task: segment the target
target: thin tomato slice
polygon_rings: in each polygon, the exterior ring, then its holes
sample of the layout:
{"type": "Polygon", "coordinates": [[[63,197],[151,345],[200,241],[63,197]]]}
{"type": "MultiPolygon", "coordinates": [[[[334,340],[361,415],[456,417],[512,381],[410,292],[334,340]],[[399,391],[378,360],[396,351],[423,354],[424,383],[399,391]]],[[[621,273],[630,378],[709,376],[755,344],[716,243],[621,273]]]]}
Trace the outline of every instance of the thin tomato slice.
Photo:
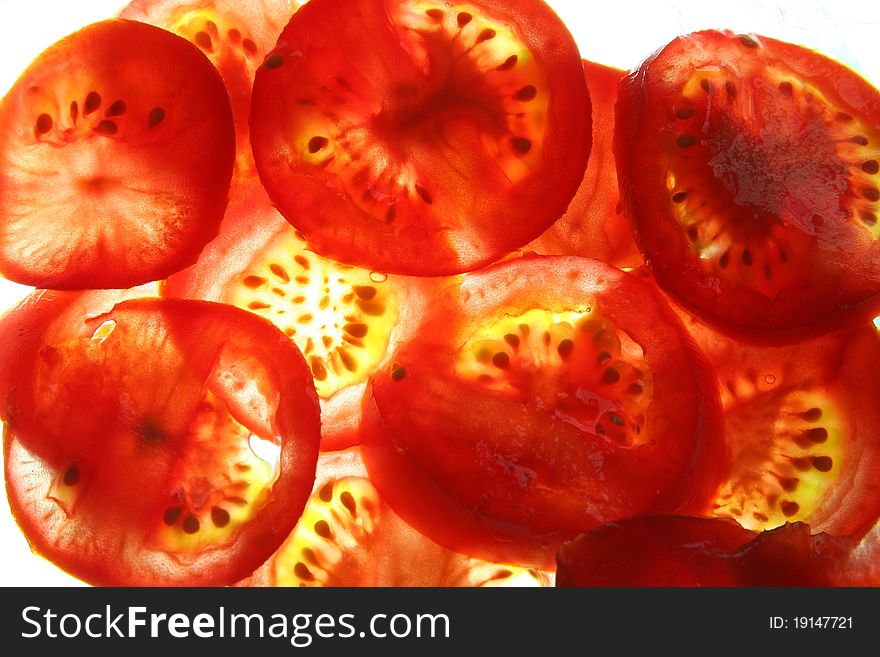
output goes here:
{"type": "Polygon", "coordinates": [[[590,105],[578,51],[566,28],[542,1],[479,0],[458,4],[409,0],[313,0],[295,14],[255,77],[250,133],[259,174],[276,206],[318,252],[336,260],[395,274],[438,275],[464,272],[494,260],[534,238],[562,215],[583,177],[590,148],[590,105]]]}
{"type": "Polygon", "coordinates": [[[159,279],[192,263],[206,243],[215,236],[225,208],[234,155],[235,139],[229,99],[217,72],[193,45],[166,31],[133,21],[109,20],[89,26],[47,48],[26,70],[0,104],[0,273],[17,282],[47,288],[123,288],[159,279]]]}
{"type": "Polygon", "coordinates": [[[693,319],[685,323],[719,374],[730,475],[717,491],[711,515],[732,518],[754,531],[771,529],[788,522],[803,521],[814,529],[837,535],[858,533],[875,522],[880,513],[880,441],[877,429],[880,424],[880,413],[872,393],[880,384],[880,337],[875,326],[869,325],[794,344],[774,347],[744,345],[693,319]]]}
{"type": "Polygon", "coordinates": [[[549,255],[566,255],[590,257],[622,268],[641,266],[642,259],[633,237],[630,223],[623,214],[613,153],[614,111],[619,83],[625,74],[620,70],[583,59],[584,74],[589,89],[592,106],[592,147],[585,175],[565,214],[539,237],[523,247],[523,251],[549,255]]]}
{"type": "Polygon", "coordinates": [[[254,75],[257,68],[274,45],[279,34],[297,8],[305,2],[298,0],[261,0],[254,2],[235,2],[228,0],[134,0],[120,12],[119,17],[149,23],[178,34],[195,44],[212,62],[220,72],[230,97],[236,130],[236,177],[241,178],[255,173],[249,138],[248,124],[254,75]]]}
{"type": "Polygon", "coordinates": [[[365,410],[364,456],[372,480],[394,510],[431,539],[455,550],[492,561],[547,566],[560,541],[608,521],[655,509],[704,510],[721,477],[720,407],[713,373],[670,309],[649,284],[597,261],[579,258],[533,257],[510,261],[466,276],[460,286],[452,284],[413,338],[395,354],[393,364],[371,378],[365,410]]]}
{"type": "Polygon", "coordinates": [[[270,320],[304,352],[322,405],[322,451],[343,449],[359,442],[361,403],[368,376],[389,362],[396,346],[415,331],[423,308],[430,300],[430,291],[439,284],[429,279],[384,275],[354,266],[337,263],[312,252],[295,229],[275,210],[262,187],[256,182],[234,184],[231,201],[219,235],[200,256],[196,264],[170,277],[163,289],[163,296],[219,301],[239,307],[270,320]]]}
{"type": "MultiPolygon", "coordinates": [[[[304,360],[286,338],[271,325],[238,309],[207,302],[133,298],[108,310],[74,318],[71,309],[88,305],[69,294],[24,306],[3,320],[27,327],[33,321],[16,315],[37,312],[44,331],[34,331],[35,350],[24,340],[21,348],[34,358],[22,372],[13,373],[13,386],[4,381],[5,452],[7,488],[13,513],[34,550],[77,577],[97,585],[227,585],[250,573],[277,548],[293,527],[313,484],[320,430],[317,400],[304,360]]],[[[93,311],[102,310],[103,298],[93,311]]]]}
{"type": "Polygon", "coordinates": [[[319,460],[316,487],[296,528],[279,550],[242,585],[259,586],[335,587],[344,586],[442,586],[529,587],[550,585],[550,577],[548,573],[483,561],[453,552],[438,545],[405,523],[384,501],[368,477],[357,449],[323,455],[319,460]]]}
{"type": "Polygon", "coordinates": [[[626,214],[634,223],[636,238],[659,283],[686,307],[726,331],[748,340],[791,341],[804,334],[852,325],[876,315],[880,303],[880,243],[878,165],[880,141],[880,92],[847,68],[813,51],[767,38],[707,30],[678,38],[644,62],[622,85],[617,110],[616,155],[626,214]]]}

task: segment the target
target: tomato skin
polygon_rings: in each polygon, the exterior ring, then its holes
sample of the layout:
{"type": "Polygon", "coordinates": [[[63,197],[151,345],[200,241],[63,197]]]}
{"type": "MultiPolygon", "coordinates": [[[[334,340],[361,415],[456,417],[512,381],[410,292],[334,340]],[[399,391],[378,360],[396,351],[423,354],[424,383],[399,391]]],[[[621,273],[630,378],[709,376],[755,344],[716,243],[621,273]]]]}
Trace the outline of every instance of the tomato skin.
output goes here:
{"type": "Polygon", "coordinates": [[[401,0],[311,1],[296,13],[255,77],[250,134],[260,177],[275,205],[323,256],[382,272],[422,276],[457,274],[485,265],[533,239],[563,214],[583,175],[590,148],[590,101],[576,46],[557,17],[541,2],[530,0],[515,3],[481,0],[458,7],[432,2],[428,11],[401,0]],[[422,21],[427,12],[440,12],[449,26],[461,14],[458,30],[482,49],[492,48],[493,38],[465,32],[484,18],[500,30],[512,30],[512,38],[530,53],[527,74],[513,80],[526,90],[521,106],[546,100],[546,110],[535,113],[539,128],[505,122],[518,113],[505,105],[518,91],[505,77],[495,88],[492,76],[516,75],[522,62],[508,66],[500,53],[470,56],[470,47],[454,52],[450,49],[459,38],[451,35],[447,44],[428,26],[423,32],[403,25],[404,20],[422,21]],[[539,132],[532,140],[519,137],[513,129],[539,132]],[[463,69],[447,75],[461,60],[463,69]]]}
{"type": "MultiPolygon", "coordinates": [[[[129,300],[87,321],[76,320],[70,307],[89,305],[69,294],[58,300],[45,299],[23,307],[2,321],[27,326],[34,308],[49,328],[35,338],[42,345],[34,354],[69,359],[60,371],[72,377],[85,367],[66,346],[90,335],[97,325],[116,324],[105,340],[166,330],[159,353],[170,343],[182,349],[184,361],[164,364],[160,375],[150,358],[142,358],[141,372],[124,364],[120,373],[105,364],[77,389],[61,374],[49,388],[34,389],[45,379],[46,364],[34,366],[11,386],[16,395],[6,399],[4,448],[8,497],[15,517],[33,549],[72,574],[93,584],[118,586],[225,585],[245,577],[274,551],[290,530],[307,499],[314,476],[320,431],[317,399],[301,355],[272,325],[237,309],[206,302],[148,299],[129,300]],[[207,542],[189,546],[183,538],[161,538],[174,529],[165,507],[185,489],[192,505],[241,477],[236,454],[247,454],[248,446],[232,443],[219,427],[235,427],[239,438],[243,431],[275,444],[279,452],[276,478],[268,478],[265,490],[248,502],[249,487],[232,486],[226,494],[252,505],[250,516],[209,515],[216,518],[207,542]],[[162,377],[152,387],[140,385],[144,376],[162,377]],[[206,443],[204,432],[217,428],[216,442],[206,443]],[[68,437],[57,429],[60,418],[75,436],[68,437]],[[61,401],[61,406],[40,406],[47,398],[61,401]],[[127,442],[133,428],[136,439],[134,451],[127,442]],[[118,391],[103,387],[115,379],[118,391]],[[208,409],[207,424],[199,418],[208,409]],[[87,431],[97,421],[98,431],[87,431]],[[202,382],[194,391],[191,381],[202,382]]],[[[187,536],[199,531],[199,522],[182,530],[187,536]]]]}
{"type": "MultiPolygon", "coordinates": [[[[704,511],[723,471],[720,414],[714,374],[663,301],[634,277],[593,260],[559,257],[532,257],[500,264],[465,277],[460,288],[451,285],[437,311],[426,318],[415,339],[396,353],[394,368],[371,378],[365,408],[364,457],[372,480],[396,513],[432,539],[459,552],[494,561],[547,566],[561,541],[606,521],[654,509],[704,511]],[[538,308],[551,313],[562,313],[591,306],[644,351],[647,367],[654,375],[654,391],[645,422],[651,435],[623,448],[580,423],[568,408],[576,397],[591,405],[589,388],[562,388],[563,392],[539,392],[571,379],[567,369],[539,369],[534,375],[536,398],[518,401],[487,389],[455,369],[463,346],[479,327],[538,308]]],[[[592,365],[590,351],[582,352],[570,372],[592,365]]]]}
{"type": "MultiPolygon", "coordinates": [[[[880,261],[880,247],[873,236],[872,207],[861,190],[861,153],[850,154],[846,146],[820,153],[818,143],[847,143],[843,136],[848,121],[864,127],[873,141],[880,122],[880,94],[852,71],[813,51],[771,39],[709,30],[680,37],[655,53],[621,83],[617,113],[616,156],[626,215],[633,221],[635,237],[660,285],[690,311],[722,331],[744,341],[779,344],[867,321],[880,310],[880,288],[876,274],[880,261]],[[704,234],[688,236],[678,210],[697,192],[705,202],[690,215],[723,220],[753,212],[778,242],[766,244],[771,282],[747,283],[727,273],[742,260],[745,270],[758,258],[748,251],[755,242],[731,242],[746,253],[732,250],[731,264],[709,271],[706,261],[718,262],[720,253],[698,245],[704,234]],[[791,96],[792,81],[805,86],[793,92],[825,128],[798,125],[799,115],[788,124],[771,114],[774,105],[762,97],[755,101],[757,108],[741,122],[757,135],[768,123],[783,142],[772,148],[750,132],[737,133],[732,119],[742,98],[773,93],[780,78],[779,94],[791,96]],[[715,105],[685,87],[709,70],[719,71],[734,85],[724,98],[724,85],[709,78],[701,81],[715,105]],[[742,151],[714,145],[726,128],[746,141],[742,151]],[[811,170],[795,159],[798,148],[809,163],[812,148],[817,150],[814,161],[827,158],[811,170]],[[718,119],[701,114],[704,101],[718,110],[718,119]],[[812,217],[803,214],[818,194],[822,200],[812,217]],[[813,108],[811,92],[820,98],[821,109],[813,108]],[[813,170],[828,164],[825,179],[813,170]],[[760,186],[771,188],[762,201],[760,186]],[[697,113],[688,105],[694,97],[697,113]],[[764,207],[778,201],[772,212],[764,207]],[[728,156],[739,169],[725,161],[728,156]]],[[[751,231],[742,221],[731,229],[751,231]]]]}
{"type": "Polygon", "coordinates": [[[585,175],[565,214],[540,236],[525,246],[522,251],[548,255],[568,255],[594,258],[621,268],[638,267],[644,263],[633,238],[631,224],[623,214],[613,152],[614,120],[614,107],[620,82],[625,75],[624,71],[584,59],[583,66],[592,105],[592,145],[585,175]]]}
{"type": "Polygon", "coordinates": [[[225,208],[235,149],[235,136],[229,99],[219,74],[192,44],[163,30],[134,21],[115,19],[92,24],[49,47],[30,65],[0,104],[0,265],[2,275],[23,284],[52,289],[125,288],[163,278],[193,262],[203,246],[215,236],[225,208]]]}

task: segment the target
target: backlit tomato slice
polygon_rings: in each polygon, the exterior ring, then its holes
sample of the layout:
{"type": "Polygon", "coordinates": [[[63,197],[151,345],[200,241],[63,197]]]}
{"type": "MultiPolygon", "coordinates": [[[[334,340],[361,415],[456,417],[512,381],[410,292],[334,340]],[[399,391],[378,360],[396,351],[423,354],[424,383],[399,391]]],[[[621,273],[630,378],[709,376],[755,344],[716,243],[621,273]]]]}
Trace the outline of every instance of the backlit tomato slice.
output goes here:
{"type": "Polygon", "coordinates": [[[278,551],[243,584],[253,586],[474,586],[503,587],[546,586],[551,582],[547,573],[482,561],[453,552],[438,545],[406,524],[384,501],[368,478],[358,451],[354,449],[322,455],[319,461],[315,489],[296,528],[278,551]]]}
{"type": "Polygon", "coordinates": [[[574,255],[594,258],[619,267],[635,267],[642,264],[642,259],[634,240],[630,223],[623,215],[612,146],[614,131],[614,107],[617,97],[618,86],[625,73],[621,70],[584,60],[583,65],[592,105],[592,147],[585,175],[565,214],[540,236],[522,249],[545,255],[574,255]]]}
{"type": "Polygon", "coordinates": [[[225,208],[234,155],[234,132],[228,96],[215,69],[193,45],[163,30],[134,21],[110,20],[88,26],[47,49],[26,70],[0,104],[0,273],[17,282],[48,288],[121,288],[156,280],[192,263],[205,244],[215,235],[225,208]]]}
{"type": "Polygon", "coordinates": [[[622,85],[617,110],[616,157],[626,213],[634,223],[636,237],[659,283],[684,305],[725,330],[751,340],[790,341],[802,333],[855,324],[876,314],[880,300],[880,245],[878,159],[880,140],[880,93],[847,68],[812,51],[766,38],[707,30],[678,38],[644,62],[622,85]]]}
{"type": "Polygon", "coordinates": [[[391,273],[422,275],[458,274],[494,260],[534,238],[562,215],[583,177],[590,147],[590,105],[577,48],[560,20],[540,0],[474,0],[458,4],[428,0],[313,0],[296,13],[255,76],[250,133],[259,174],[276,206],[318,252],[336,260],[391,273]]]}
{"type": "Polygon", "coordinates": [[[13,513],[34,550],[81,579],[99,585],[214,585],[231,583],[249,574],[275,550],[292,529],[307,500],[314,478],[320,430],[317,400],[306,365],[292,344],[272,325],[236,308],[199,301],[136,299],[122,302],[106,312],[73,319],[71,308],[89,306],[68,294],[29,303],[2,320],[22,327],[33,323],[20,313],[38,313],[45,330],[35,332],[36,350],[24,339],[22,349],[34,358],[12,386],[4,381],[3,417],[7,430],[4,441],[7,489],[13,513]]]}
{"type": "Polygon", "coordinates": [[[264,0],[245,2],[225,0],[134,0],[119,13],[120,17],[149,23],[178,34],[195,44],[216,66],[222,77],[230,97],[235,123],[237,148],[235,176],[242,177],[255,173],[249,138],[248,122],[254,74],[291,16],[303,2],[302,0],[264,0]]]}
{"type": "Polygon", "coordinates": [[[466,276],[460,287],[452,283],[412,340],[395,353],[393,364],[371,378],[365,410],[364,457],[372,480],[393,509],[419,530],[450,549],[493,561],[541,566],[551,563],[557,544],[578,533],[619,518],[656,509],[704,510],[719,483],[721,458],[720,413],[714,374],[669,308],[652,287],[630,275],[596,261],[581,258],[533,257],[510,261],[466,276]]]}
{"type": "Polygon", "coordinates": [[[231,201],[218,238],[207,247],[195,265],[170,277],[162,292],[164,296],[217,301],[234,305],[270,320],[290,338],[303,353],[310,368],[322,407],[322,450],[343,449],[359,442],[361,403],[368,375],[387,363],[396,346],[415,330],[421,311],[436,283],[428,279],[384,275],[353,266],[336,263],[311,251],[297,232],[272,206],[262,187],[256,181],[234,185],[231,201]]]}
{"type": "Polygon", "coordinates": [[[558,555],[557,586],[564,586],[823,586],[880,586],[876,538],[835,537],[824,533],[812,533],[805,523],[789,523],[774,530],[757,533],[746,530],[729,520],[671,516],[642,516],[628,519],[601,527],[561,546],[558,555]]]}
{"type": "Polygon", "coordinates": [[[735,518],[740,524],[755,530],[771,529],[793,520],[807,522],[814,530],[844,535],[862,531],[880,516],[880,412],[873,392],[880,387],[880,337],[872,324],[788,346],[748,346],[726,337],[693,319],[686,323],[719,375],[725,419],[725,437],[730,465],[728,478],[718,489],[711,515],[735,518]]]}

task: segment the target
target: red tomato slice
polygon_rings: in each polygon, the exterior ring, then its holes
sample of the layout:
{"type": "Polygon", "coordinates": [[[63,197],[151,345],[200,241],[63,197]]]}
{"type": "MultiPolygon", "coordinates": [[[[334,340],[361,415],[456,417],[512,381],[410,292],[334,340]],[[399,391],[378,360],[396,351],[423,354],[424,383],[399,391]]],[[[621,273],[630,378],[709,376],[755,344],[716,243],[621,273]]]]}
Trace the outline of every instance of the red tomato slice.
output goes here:
{"type": "Polygon", "coordinates": [[[241,585],[256,586],[336,587],[341,586],[440,586],[531,587],[549,585],[550,579],[547,573],[473,559],[441,547],[406,524],[384,501],[368,478],[358,450],[324,454],[319,460],[315,489],[294,531],[274,555],[241,585]]]}
{"type": "Polygon", "coordinates": [[[670,516],[629,518],[594,530],[562,546],[558,554],[557,586],[814,586],[880,586],[876,536],[860,540],[849,537],[834,537],[823,533],[811,534],[809,526],[804,523],[790,523],[773,530],[755,534],[728,520],[670,516]]]}
{"type": "Polygon", "coordinates": [[[612,520],[655,509],[704,510],[722,475],[715,466],[722,463],[720,412],[714,375],[668,306],[647,283],[599,262],[580,258],[534,257],[507,262],[466,276],[460,287],[452,285],[419,329],[418,335],[395,354],[393,365],[371,378],[365,414],[364,456],[373,482],[394,510],[417,529],[450,549],[496,562],[547,565],[560,541],[612,520]]]}
{"type": "Polygon", "coordinates": [[[732,521],[682,516],[640,516],[605,525],[562,545],[558,551],[557,586],[660,586],[673,587],[696,586],[737,586],[737,576],[726,558],[757,535],[732,521]]]}
{"type": "Polygon", "coordinates": [[[255,173],[249,138],[248,119],[250,111],[251,93],[255,71],[275,42],[290,17],[304,1],[298,0],[265,0],[242,2],[226,0],[133,0],[118,16],[149,23],[178,34],[195,44],[216,66],[222,77],[230,96],[236,131],[237,150],[235,175],[240,178],[255,173]]]}
{"type": "Polygon", "coordinates": [[[278,547],[293,527],[308,498],[314,478],[320,430],[317,401],[304,360],[286,338],[271,325],[240,310],[206,302],[151,299],[132,299],[101,313],[106,300],[65,295],[41,298],[4,317],[3,326],[38,327],[14,350],[32,359],[20,372],[3,371],[7,494],[14,515],[33,549],[80,579],[99,585],[226,585],[248,575],[278,547]],[[74,320],[75,307],[91,311],[74,320]]]}
{"type": "Polygon", "coordinates": [[[592,147],[585,175],[565,214],[540,236],[522,249],[545,255],[574,255],[594,258],[621,268],[642,266],[642,259],[633,237],[630,223],[623,215],[612,146],[614,130],[614,108],[617,98],[617,90],[624,71],[583,60],[585,78],[589,89],[592,106],[592,147]]]}
{"type": "Polygon", "coordinates": [[[268,319],[281,329],[302,351],[311,370],[322,408],[322,451],[347,448],[359,442],[361,403],[368,375],[388,363],[397,344],[411,335],[436,283],[429,279],[380,275],[365,269],[337,263],[311,252],[295,229],[273,208],[263,188],[256,182],[234,185],[231,202],[219,236],[204,251],[195,265],[170,277],[162,295],[229,303],[268,319]]]}
{"type": "Polygon", "coordinates": [[[646,61],[622,84],[618,106],[616,153],[626,212],[634,223],[636,237],[659,283],[685,306],[723,329],[749,339],[792,340],[802,333],[855,324],[876,314],[880,305],[880,234],[877,148],[880,143],[880,93],[847,68],[807,49],[766,38],[707,30],[678,38],[646,61]]]}
{"type": "Polygon", "coordinates": [[[16,282],[48,288],[122,288],[162,278],[193,262],[204,245],[215,236],[225,207],[234,154],[234,133],[228,96],[215,69],[191,44],[161,29],[131,21],[112,20],[90,25],[45,50],[20,77],[0,106],[0,273],[16,282]]]}
{"type": "Polygon", "coordinates": [[[583,177],[590,147],[590,105],[577,48],[559,18],[540,0],[478,0],[458,5],[438,1],[392,0],[313,0],[296,13],[255,77],[250,133],[259,174],[276,206],[318,252],[333,259],[385,272],[418,275],[462,273],[494,260],[534,238],[562,215],[583,177]]]}
{"type": "Polygon", "coordinates": [[[720,382],[730,474],[717,491],[711,515],[734,518],[741,524],[753,530],[772,529],[786,522],[803,521],[816,530],[838,535],[862,532],[880,516],[880,441],[875,427],[880,426],[880,413],[872,392],[880,383],[880,336],[872,324],[791,345],[773,346],[745,345],[682,313],[687,327],[716,369],[720,382]]]}

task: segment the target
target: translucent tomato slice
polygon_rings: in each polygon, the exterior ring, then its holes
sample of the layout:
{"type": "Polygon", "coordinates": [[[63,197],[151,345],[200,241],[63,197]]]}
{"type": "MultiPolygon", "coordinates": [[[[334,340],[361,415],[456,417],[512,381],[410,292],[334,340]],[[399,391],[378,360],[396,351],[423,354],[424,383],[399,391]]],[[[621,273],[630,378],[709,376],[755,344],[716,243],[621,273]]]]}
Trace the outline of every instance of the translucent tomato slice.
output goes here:
{"type": "Polygon", "coordinates": [[[14,281],[46,288],[122,288],[159,279],[192,263],[205,244],[215,236],[225,208],[234,155],[234,133],[229,100],[218,73],[193,45],[163,30],[133,21],[111,20],[91,25],[51,46],[34,61],[0,103],[0,273],[14,281]]]}
{"type": "Polygon", "coordinates": [[[685,306],[725,331],[749,340],[792,341],[802,334],[855,325],[875,315],[880,305],[880,242],[878,168],[880,137],[880,92],[850,70],[816,52],[767,38],[707,30],[678,38],[643,63],[622,85],[617,110],[616,155],[626,214],[634,223],[636,237],[659,283],[685,306]]]}
{"type": "Polygon", "coordinates": [[[583,177],[590,147],[590,103],[576,46],[561,22],[543,2],[528,0],[510,3],[493,0],[475,0],[461,4],[415,0],[316,0],[297,12],[256,74],[250,133],[259,174],[276,206],[318,252],[333,259],[389,273],[431,275],[460,273],[492,261],[536,237],[563,213],[583,177]]]}
{"type": "Polygon", "coordinates": [[[880,337],[873,324],[786,346],[746,346],[692,319],[686,323],[718,373],[724,410],[729,477],[719,488],[710,514],[735,519],[746,527],[760,531],[798,520],[807,523],[815,530],[837,535],[862,532],[880,516],[880,442],[876,429],[880,422],[880,413],[872,393],[880,384],[880,337]]]}
{"type": "Polygon", "coordinates": [[[303,358],[280,332],[268,323],[235,308],[198,301],[135,299],[120,303],[108,311],[74,319],[70,309],[82,303],[67,296],[58,301],[38,300],[3,319],[25,326],[32,322],[15,315],[37,312],[46,330],[31,337],[39,346],[28,349],[33,360],[8,389],[3,405],[7,489],[13,513],[33,549],[80,579],[99,585],[214,585],[231,583],[250,573],[272,553],[292,529],[313,485],[320,430],[317,399],[303,358]]]}
{"type": "Polygon", "coordinates": [[[394,363],[372,377],[365,410],[364,455],[372,481],[395,511],[427,536],[457,551],[494,561],[538,565],[547,564],[560,541],[605,522],[654,509],[703,510],[719,482],[722,450],[720,416],[714,375],[666,303],[646,283],[600,262],[580,258],[534,257],[506,262],[469,275],[439,300],[414,337],[394,355],[394,363]]]}

